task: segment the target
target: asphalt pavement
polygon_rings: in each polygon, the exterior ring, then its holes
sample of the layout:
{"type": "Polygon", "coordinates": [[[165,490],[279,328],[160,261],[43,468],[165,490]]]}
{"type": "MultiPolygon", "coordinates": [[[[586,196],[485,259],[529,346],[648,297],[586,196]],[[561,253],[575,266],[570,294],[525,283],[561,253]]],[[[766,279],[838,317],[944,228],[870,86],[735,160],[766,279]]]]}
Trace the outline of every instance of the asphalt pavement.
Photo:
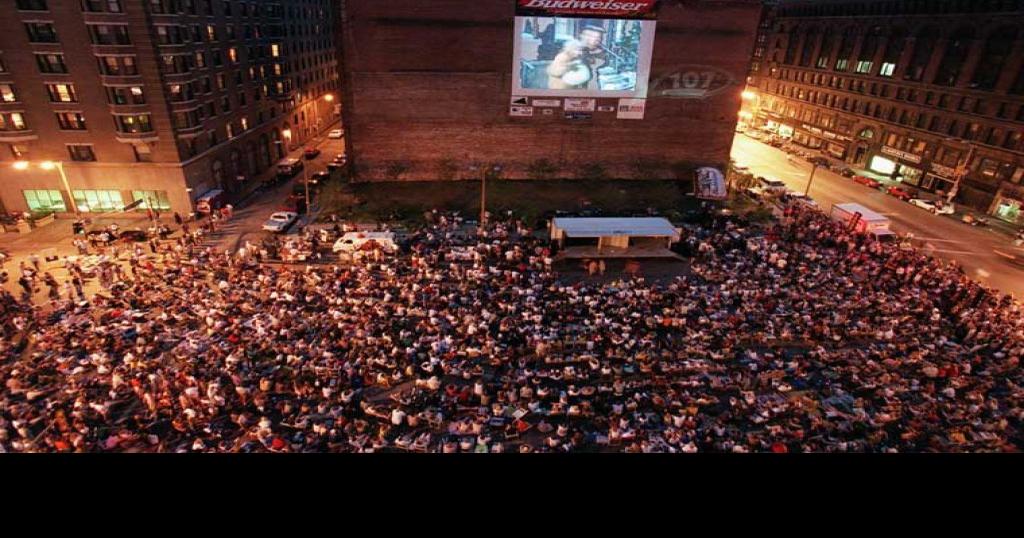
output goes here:
{"type": "MultiPolygon", "coordinates": [[[[961,222],[958,216],[939,216],[888,195],[880,190],[867,187],[833,172],[819,168],[815,174],[809,194],[825,212],[829,212],[833,204],[851,202],[858,203],[889,218],[894,231],[901,234],[911,233],[926,252],[945,259],[957,260],[968,274],[982,283],[1020,298],[1024,296],[1024,269],[1009,262],[1004,254],[1024,255],[1024,248],[1017,247],[1007,235],[990,227],[975,227],[961,222]]],[[[801,192],[805,191],[812,168],[806,161],[790,156],[783,151],[741,134],[737,134],[732,151],[732,158],[739,164],[749,167],[753,174],[774,177],[785,182],[790,189],[801,192]]]]}

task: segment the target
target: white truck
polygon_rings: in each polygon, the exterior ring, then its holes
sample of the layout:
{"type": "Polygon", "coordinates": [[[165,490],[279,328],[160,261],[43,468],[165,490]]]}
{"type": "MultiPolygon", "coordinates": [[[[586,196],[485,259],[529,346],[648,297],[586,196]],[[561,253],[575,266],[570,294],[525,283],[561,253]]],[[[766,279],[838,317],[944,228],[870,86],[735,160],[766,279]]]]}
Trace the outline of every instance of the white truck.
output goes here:
{"type": "Polygon", "coordinates": [[[834,204],[830,213],[831,218],[841,222],[855,232],[873,235],[877,240],[885,242],[895,242],[898,237],[890,228],[890,220],[882,215],[856,203],[845,203],[843,204],[834,204]]]}
{"type": "Polygon", "coordinates": [[[391,232],[358,231],[346,233],[335,242],[332,249],[334,253],[346,256],[362,249],[371,249],[378,248],[388,254],[395,254],[398,250],[398,246],[395,240],[395,234],[391,232]]]}

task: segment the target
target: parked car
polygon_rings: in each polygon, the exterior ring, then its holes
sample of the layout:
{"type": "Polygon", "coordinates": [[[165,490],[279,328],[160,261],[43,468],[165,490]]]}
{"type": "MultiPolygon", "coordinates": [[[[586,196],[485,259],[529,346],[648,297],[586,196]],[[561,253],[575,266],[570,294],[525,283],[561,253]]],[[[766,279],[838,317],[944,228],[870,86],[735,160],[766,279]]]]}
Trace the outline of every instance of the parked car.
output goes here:
{"type": "Polygon", "coordinates": [[[317,148],[313,147],[307,147],[304,152],[304,157],[308,160],[313,159],[320,155],[321,151],[317,148]]]}
{"type": "Polygon", "coordinates": [[[766,192],[774,194],[784,194],[787,190],[785,183],[778,179],[767,177],[758,177],[758,185],[766,192]]]}
{"type": "Polygon", "coordinates": [[[915,197],[916,193],[904,187],[898,186],[889,186],[885,192],[891,196],[892,196],[903,201],[909,201],[915,197]]]}
{"type": "Polygon", "coordinates": [[[321,185],[325,183],[330,180],[331,176],[330,171],[320,171],[311,175],[310,178],[312,184],[321,185]]]}
{"type": "Polygon", "coordinates": [[[848,167],[843,167],[837,172],[842,176],[847,178],[851,178],[854,177],[855,173],[853,169],[848,167]]]}
{"type": "Polygon", "coordinates": [[[306,212],[307,206],[304,191],[304,189],[301,194],[294,194],[294,193],[287,198],[278,209],[282,211],[302,214],[306,212]]]}
{"type": "Polygon", "coordinates": [[[973,226],[986,226],[988,222],[988,219],[981,217],[976,217],[969,213],[965,213],[961,219],[963,223],[969,224],[973,226]]]}
{"type": "Polygon", "coordinates": [[[335,129],[331,131],[330,131],[328,135],[329,140],[330,139],[339,139],[343,137],[344,135],[344,130],[342,129],[335,129]]]}
{"type": "Polygon", "coordinates": [[[814,156],[810,158],[809,157],[808,162],[809,162],[820,167],[829,168],[831,163],[828,158],[821,156],[814,156]]]}
{"type": "Polygon", "coordinates": [[[932,212],[938,215],[941,214],[952,214],[955,212],[955,208],[954,204],[939,201],[933,202],[929,200],[919,198],[909,199],[909,203],[915,206],[932,212]]]}
{"type": "Polygon", "coordinates": [[[262,227],[263,230],[278,233],[284,232],[294,224],[298,217],[298,213],[285,211],[283,212],[276,212],[271,215],[267,221],[265,221],[262,227]]]}
{"type": "Polygon", "coordinates": [[[853,181],[872,188],[876,188],[880,187],[881,183],[873,179],[866,176],[858,175],[853,175],[853,181]]]}
{"type": "Polygon", "coordinates": [[[285,180],[295,176],[305,167],[302,161],[298,159],[287,158],[282,160],[278,164],[278,176],[281,180],[285,180]]]}

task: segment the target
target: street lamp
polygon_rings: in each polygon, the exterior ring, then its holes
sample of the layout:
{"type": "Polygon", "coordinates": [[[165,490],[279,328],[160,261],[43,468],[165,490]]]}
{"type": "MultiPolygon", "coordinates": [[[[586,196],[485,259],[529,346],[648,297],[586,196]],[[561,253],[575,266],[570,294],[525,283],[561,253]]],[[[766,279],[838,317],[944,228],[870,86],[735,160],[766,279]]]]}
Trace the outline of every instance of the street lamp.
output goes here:
{"type": "MultiPolygon", "coordinates": [[[[955,171],[954,184],[947,196],[947,203],[951,204],[958,193],[962,180],[966,177],[970,163],[975,153],[976,145],[968,143],[968,150],[965,156],[958,164],[955,171]]],[[[962,143],[967,143],[963,139],[945,138],[946,141],[954,141],[962,143]]]]}
{"type": "MultiPolygon", "coordinates": [[[[38,166],[43,170],[50,171],[56,169],[60,176],[62,183],[67,194],[73,211],[77,215],[81,213],[78,208],[65,171],[63,162],[59,161],[41,161],[38,166]]],[[[25,171],[31,167],[30,161],[16,161],[13,165],[14,170],[25,171]]]]}
{"type": "Polygon", "coordinates": [[[816,163],[812,163],[813,165],[809,178],[805,191],[804,195],[809,197],[809,193],[816,171],[820,166],[816,163]]]}
{"type": "Polygon", "coordinates": [[[500,165],[480,166],[473,165],[469,167],[471,171],[481,171],[481,198],[480,229],[482,230],[485,224],[486,218],[486,194],[487,178],[490,173],[498,173],[502,169],[500,165]]]}

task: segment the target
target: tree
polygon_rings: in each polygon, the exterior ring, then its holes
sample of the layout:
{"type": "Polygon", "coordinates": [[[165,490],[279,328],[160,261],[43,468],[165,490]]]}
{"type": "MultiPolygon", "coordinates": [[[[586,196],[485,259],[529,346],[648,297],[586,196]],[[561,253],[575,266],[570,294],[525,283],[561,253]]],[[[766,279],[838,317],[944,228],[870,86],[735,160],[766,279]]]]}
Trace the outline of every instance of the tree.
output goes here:
{"type": "Polygon", "coordinates": [[[397,180],[411,168],[409,164],[401,161],[393,161],[386,166],[385,173],[386,177],[391,180],[397,180]]]}
{"type": "Polygon", "coordinates": [[[631,166],[635,179],[659,179],[658,176],[665,167],[665,163],[656,159],[641,158],[634,161],[631,166]]]}
{"type": "Polygon", "coordinates": [[[450,181],[455,179],[458,169],[457,164],[454,159],[446,158],[439,162],[438,167],[438,176],[441,180],[450,181]]]}
{"type": "Polygon", "coordinates": [[[547,159],[542,158],[535,161],[529,165],[527,172],[530,179],[539,180],[544,180],[551,179],[558,170],[557,166],[547,159]]]}
{"type": "Polygon", "coordinates": [[[608,174],[604,165],[599,162],[589,162],[582,165],[579,170],[579,175],[580,179],[599,180],[603,180],[608,178],[608,174]]]}

